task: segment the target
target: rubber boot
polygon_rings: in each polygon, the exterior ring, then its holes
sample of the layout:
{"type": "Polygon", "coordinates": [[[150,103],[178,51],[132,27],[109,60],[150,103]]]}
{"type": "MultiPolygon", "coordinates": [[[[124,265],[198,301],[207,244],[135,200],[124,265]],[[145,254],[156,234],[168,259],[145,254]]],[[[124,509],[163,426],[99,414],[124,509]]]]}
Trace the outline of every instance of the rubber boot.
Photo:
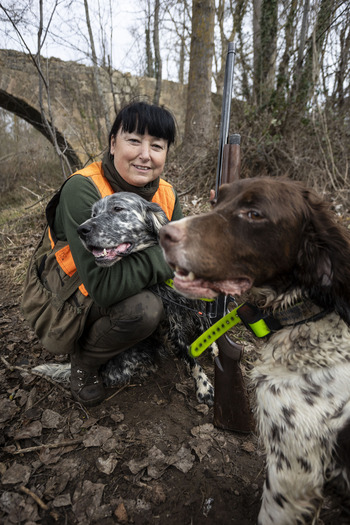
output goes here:
{"type": "Polygon", "coordinates": [[[99,373],[99,365],[91,363],[87,364],[78,354],[71,354],[71,371],[70,386],[72,395],[75,400],[88,407],[92,407],[101,403],[105,398],[106,393],[103,384],[102,379],[99,373]]]}

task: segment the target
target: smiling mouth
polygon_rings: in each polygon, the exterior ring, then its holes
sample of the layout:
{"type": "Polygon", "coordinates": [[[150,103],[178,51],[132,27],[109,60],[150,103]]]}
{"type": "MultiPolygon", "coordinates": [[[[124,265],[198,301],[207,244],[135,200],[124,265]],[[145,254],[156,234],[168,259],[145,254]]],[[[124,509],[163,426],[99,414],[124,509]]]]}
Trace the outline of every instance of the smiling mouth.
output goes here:
{"type": "Polygon", "coordinates": [[[92,246],[87,247],[90,252],[94,255],[96,264],[103,265],[109,265],[119,260],[123,257],[129,255],[133,248],[133,244],[126,242],[112,248],[103,248],[92,246]]]}
{"type": "Polygon", "coordinates": [[[133,164],[134,168],[141,171],[145,171],[145,172],[151,169],[151,167],[138,165],[133,164]]]}

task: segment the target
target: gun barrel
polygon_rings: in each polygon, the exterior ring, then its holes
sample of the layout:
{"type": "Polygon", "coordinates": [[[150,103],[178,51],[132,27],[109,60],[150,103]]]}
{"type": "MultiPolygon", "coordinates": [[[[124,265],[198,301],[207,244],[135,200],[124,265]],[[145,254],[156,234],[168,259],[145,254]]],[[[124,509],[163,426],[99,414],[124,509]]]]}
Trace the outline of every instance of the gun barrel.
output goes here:
{"type": "Polygon", "coordinates": [[[233,42],[229,42],[228,47],[225,70],[224,85],[222,104],[220,131],[219,148],[216,181],[216,186],[215,193],[217,197],[219,187],[221,183],[223,159],[224,146],[228,143],[229,131],[230,116],[232,96],[235,55],[235,47],[233,42]]]}

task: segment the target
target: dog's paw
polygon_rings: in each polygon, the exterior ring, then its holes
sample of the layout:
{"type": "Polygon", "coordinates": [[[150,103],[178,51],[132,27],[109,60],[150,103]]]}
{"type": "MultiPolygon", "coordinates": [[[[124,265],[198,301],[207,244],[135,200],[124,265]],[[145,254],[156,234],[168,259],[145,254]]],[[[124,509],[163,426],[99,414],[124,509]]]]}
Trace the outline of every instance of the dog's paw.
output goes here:
{"type": "Polygon", "coordinates": [[[202,377],[197,380],[197,385],[196,396],[199,403],[208,405],[209,406],[213,406],[214,402],[214,389],[213,387],[206,377],[202,377]]]}

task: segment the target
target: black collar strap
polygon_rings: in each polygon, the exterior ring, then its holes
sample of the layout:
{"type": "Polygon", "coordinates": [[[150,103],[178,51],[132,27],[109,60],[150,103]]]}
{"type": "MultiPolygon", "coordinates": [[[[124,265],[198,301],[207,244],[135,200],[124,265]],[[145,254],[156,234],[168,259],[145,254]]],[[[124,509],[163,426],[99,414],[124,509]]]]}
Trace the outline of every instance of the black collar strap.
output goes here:
{"type": "Polygon", "coordinates": [[[323,317],[329,313],[332,309],[324,309],[308,299],[306,299],[290,307],[283,309],[271,311],[272,310],[262,310],[255,306],[249,303],[244,303],[237,311],[240,318],[247,328],[251,330],[256,336],[261,337],[254,331],[254,324],[262,320],[263,320],[271,332],[275,332],[287,326],[294,326],[308,322],[313,322],[323,317]]]}

